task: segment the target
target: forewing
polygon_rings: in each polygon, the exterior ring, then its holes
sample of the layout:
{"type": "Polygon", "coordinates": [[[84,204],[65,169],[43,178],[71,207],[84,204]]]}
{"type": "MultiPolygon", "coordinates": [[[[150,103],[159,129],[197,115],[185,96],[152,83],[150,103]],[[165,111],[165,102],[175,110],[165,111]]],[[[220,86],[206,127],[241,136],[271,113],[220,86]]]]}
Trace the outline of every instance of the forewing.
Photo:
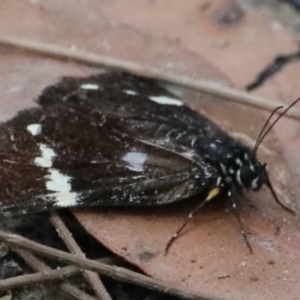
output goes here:
{"type": "Polygon", "coordinates": [[[115,116],[122,119],[125,119],[132,125],[128,127],[133,129],[133,134],[142,139],[146,139],[155,144],[169,148],[177,144],[187,147],[190,149],[194,148],[195,142],[201,140],[201,138],[210,138],[226,140],[231,138],[215,124],[204,116],[186,106],[183,102],[165,88],[161,86],[154,80],[140,77],[124,72],[105,72],[105,73],[83,78],[66,77],[57,84],[44,90],[38,101],[43,106],[54,105],[61,102],[88,105],[104,114],[115,116]]]}
{"type": "MultiPolygon", "coordinates": [[[[188,197],[215,185],[215,170],[200,160],[196,164],[186,147],[176,143],[170,148],[159,146],[141,138],[135,126],[132,126],[131,118],[121,118],[115,115],[104,112],[91,103],[71,101],[61,102],[25,111],[10,121],[0,126],[0,150],[1,166],[0,212],[6,215],[19,214],[63,207],[102,205],[153,205],[164,204],[188,197]]],[[[152,128],[144,131],[150,135],[152,128]]]]}

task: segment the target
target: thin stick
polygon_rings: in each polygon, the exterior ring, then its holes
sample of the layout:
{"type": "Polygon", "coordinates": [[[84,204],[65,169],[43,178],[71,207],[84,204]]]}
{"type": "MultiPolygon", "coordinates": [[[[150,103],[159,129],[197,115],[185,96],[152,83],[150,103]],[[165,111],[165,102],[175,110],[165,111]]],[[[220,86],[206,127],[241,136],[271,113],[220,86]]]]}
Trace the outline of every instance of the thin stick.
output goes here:
{"type": "MultiPolygon", "coordinates": [[[[32,254],[25,250],[14,248],[13,251],[17,253],[21,257],[22,257],[31,268],[37,271],[40,271],[40,275],[46,272],[49,274],[52,270],[43,262],[37,258],[32,254]]],[[[88,300],[96,300],[96,298],[92,297],[78,289],[77,287],[65,282],[59,284],[59,288],[64,292],[68,294],[74,298],[79,300],[83,299],[88,300]]],[[[64,269],[66,274],[65,278],[78,274],[82,271],[78,268],[73,266],[66,269],[64,269]]],[[[29,282],[25,276],[29,275],[24,275],[23,277],[19,276],[19,281],[20,286],[24,286],[25,284],[28,286],[31,284],[36,284],[35,280],[34,282],[29,282]],[[23,284],[22,282],[23,279],[23,284]]],[[[12,289],[16,287],[14,282],[8,281],[3,283],[3,288],[12,289]]],[[[54,281],[60,279],[54,277],[60,274],[53,274],[53,278],[49,277],[49,280],[53,279],[54,281]]]]}
{"type": "Polygon", "coordinates": [[[213,297],[213,296],[195,293],[183,288],[179,288],[178,285],[175,285],[152,278],[146,276],[120,267],[112,266],[88,259],[84,258],[49,247],[40,244],[25,238],[21,236],[0,231],[0,241],[4,241],[10,245],[30,250],[44,256],[48,256],[65,263],[96,272],[103,275],[108,276],[114,279],[121,281],[146,287],[155,290],[187,299],[212,300],[222,300],[219,298],[213,297]]]}
{"type": "MultiPolygon", "coordinates": [[[[39,272],[32,274],[23,275],[14,277],[8,279],[0,280],[0,292],[6,291],[10,289],[13,289],[28,285],[37,284],[50,281],[61,281],[65,279],[68,275],[70,272],[74,273],[75,267],[73,266],[70,266],[55,270],[39,272]]],[[[91,299],[95,300],[95,297],[91,299]]]]}
{"type": "MultiPolygon", "coordinates": [[[[216,96],[230,101],[266,111],[271,112],[277,107],[283,104],[271,100],[255,96],[247,92],[224,86],[215,82],[195,79],[187,76],[177,75],[173,73],[169,73],[157,68],[147,67],[141,64],[113,58],[106,55],[99,55],[88,52],[80,51],[73,52],[69,49],[55,45],[11,37],[11,36],[0,35],[0,44],[7,46],[19,48],[42,55],[62,60],[72,60],[82,64],[96,66],[104,66],[112,68],[122,69],[138,75],[163,80],[173,84],[177,84],[200,91],[207,94],[216,96]]],[[[286,116],[295,119],[300,119],[300,109],[294,108],[286,114],[286,116]]]]}
{"type": "MultiPolygon", "coordinates": [[[[46,271],[49,272],[51,271],[51,268],[46,265],[46,264],[31,253],[25,250],[20,249],[15,247],[11,247],[12,251],[16,252],[31,268],[37,271],[44,272],[46,271]]],[[[74,298],[80,300],[84,299],[85,300],[95,300],[95,298],[83,292],[76,287],[67,282],[62,282],[64,283],[60,283],[59,288],[64,292],[68,294],[74,298]]],[[[66,277],[71,277],[79,274],[83,271],[77,267],[71,267],[73,268],[65,269],[65,273],[66,277]]],[[[113,257],[107,257],[109,258],[104,258],[99,261],[109,264],[118,262],[120,259],[113,257]]],[[[31,284],[27,280],[27,285],[31,284]]],[[[33,281],[32,284],[36,284],[33,281]]],[[[60,274],[56,274],[57,276],[60,274]]],[[[53,279],[56,280],[56,278],[53,279]]]]}
{"type": "MultiPolygon", "coordinates": [[[[58,233],[65,243],[70,251],[70,252],[82,257],[85,257],[80,248],[70,233],[68,229],[65,225],[64,223],[56,212],[52,212],[51,215],[50,220],[56,229],[58,233]]],[[[86,270],[84,270],[83,273],[90,284],[95,293],[99,299],[106,300],[112,300],[105,287],[101,281],[98,274],[97,273],[86,270]]]]}

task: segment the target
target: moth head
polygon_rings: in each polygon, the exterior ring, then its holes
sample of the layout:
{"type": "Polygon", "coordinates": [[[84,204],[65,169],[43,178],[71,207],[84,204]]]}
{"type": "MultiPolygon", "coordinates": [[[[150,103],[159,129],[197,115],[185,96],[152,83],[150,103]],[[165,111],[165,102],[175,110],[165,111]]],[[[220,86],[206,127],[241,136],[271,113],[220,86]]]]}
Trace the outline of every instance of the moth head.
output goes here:
{"type": "Polygon", "coordinates": [[[255,191],[261,189],[262,185],[269,181],[267,172],[265,168],[266,164],[263,165],[257,161],[252,161],[248,164],[242,165],[238,171],[237,169],[236,175],[236,179],[239,185],[246,188],[247,189],[251,189],[255,191]]]}
{"type": "MultiPolygon", "coordinates": [[[[252,179],[251,184],[253,185],[252,190],[259,190],[264,183],[270,190],[276,202],[282,207],[286,210],[290,212],[295,214],[295,212],[286,206],[281,202],[277,196],[269,179],[268,174],[266,170],[266,164],[262,165],[258,163],[254,165],[258,168],[254,168],[259,176],[256,183],[252,176],[249,172],[250,166],[249,164],[249,169],[244,169],[243,172],[240,176],[241,182],[245,181],[245,188],[249,183],[249,179],[252,179]]],[[[282,108],[282,106],[277,107],[273,110],[262,129],[258,137],[255,145],[252,151],[252,155],[251,156],[253,160],[259,147],[262,142],[267,135],[277,122],[292,108],[296,103],[300,101],[300,96],[292,103],[282,112],[279,115],[268,128],[268,125],[272,117],[276,112],[282,108]]],[[[242,173],[242,170],[239,171],[242,173]]]]}
{"type": "Polygon", "coordinates": [[[266,164],[262,165],[259,161],[255,161],[248,164],[241,166],[239,170],[237,170],[236,175],[236,179],[239,185],[247,189],[251,189],[254,191],[261,189],[262,185],[266,185],[271,192],[273,197],[278,204],[286,210],[290,212],[295,213],[295,212],[283,204],[278,198],[273,187],[269,178],[268,173],[266,169],[266,164]]]}

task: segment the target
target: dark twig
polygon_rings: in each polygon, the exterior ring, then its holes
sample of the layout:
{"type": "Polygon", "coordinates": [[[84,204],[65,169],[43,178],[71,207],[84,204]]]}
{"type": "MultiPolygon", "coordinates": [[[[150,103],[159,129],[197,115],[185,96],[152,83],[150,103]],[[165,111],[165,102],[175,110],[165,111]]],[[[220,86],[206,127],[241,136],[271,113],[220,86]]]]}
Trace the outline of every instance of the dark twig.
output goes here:
{"type": "MultiPolygon", "coordinates": [[[[20,250],[22,249],[12,247],[12,250],[18,254],[31,268],[37,271],[44,272],[50,272],[51,268],[46,265],[46,264],[36,257],[31,253],[25,250],[20,250]]],[[[85,300],[95,300],[95,298],[83,292],[76,287],[66,282],[62,282],[64,283],[60,283],[59,288],[66,293],[70,295],[74,298],[80,300],[84,299],[85,300]]],[[[77,267],[72,266],[72,268],[65,269],[65,278],[80,274],[83,271],[77,267]]],[[[119,259],[114,257],[104,258],[100,260],[101,262],[111,264],[109,263],[114,263],[119,261],[119,259]]],[[[30,285],[30,282],[26,281],[27,285],[30,285]]],[[[54,281],[58,279],[52,277],[54,281]]],[[[6,283],[9,285],[11,282],[6,283]]],[[[60,276],[57,273],[56,276],[60,276]]],[[[32,284],[36,284],[33,281],[32,284]]],[[[8,288],[10,286],[5,286],[8,288]]]]}
{"type": "MultiPolygon", "coordinates": [[[[204,93],[224,98],[229,101],[245,105],[270,112],[282,104],[271,100],[252,95],[243,91],[221,85],[214,82],[196,79],[188,76],[177,75],[160,69],[154,68],[140,64],[110,57],[106,55],[101,56],[101,55],[80,51],[73,51],[69,49],[55,45],[28,40],[22,40],[22,39],[9,36],[0,35],[0,44],[7,46],[19,48],[42,55],[62,60],[69,60],[71,59],[82,64],[96,66],[104,66],[112,68],[116,68],[126,70],[135,74],[142,76],[159,79],[169,82],[173,84],[177,84],[200,91],[204,93]]],[[[300,110],[295,108],[289,112],[284,116],[300,120],[300,110]]]]}
{"type": "MultiPolygon", "coordinates": [[[[72,266],[68,266],[60,269],[48,271],[39,272],[37,273],[18,276],[12,278],[6,279],[0,281],[0,292],[6,291],[10,289],[18,288],[24,286],[50,281],[59,281],[63,280],[67,277],[68,277],[70,272],[74,274],[76,267],[72,266]]],[[[96,298],[92,298],[93,300],[96,298]]]]}
{"type": "MultiPolygon", "coordinates": [[[[57,231],[59,235],[67,246],[71,253],[75,254],[82,257],[85,257],[80,248],[65,225],[64,223],[56,212],[52,212],[51,215],[50,220],[57,231]]],[[[86,270],[83,270],[83,273],[87,280],[90,284],[95,293],[99,299],[106,300],[112,300],[112,299],[106,290],[97,273],[86,270]]]]}
{"type": "Polygon", "coordinates": [[[221,300],[209,295],[201,295],[179,287],[172,284],[155,279],[120,267],[107,265],[103,263],[84,258],[73,254],[68,253],[42,245],[18,235],[0,231],[0,241],[3,241],[7,243],[11,246],[15,246],[30,250],[44,256],[48,256],[59,261],[93,271],[98,273],[115,279],[121,281],[146,287],[155,290],[163,292],[186,299],[213,300],[221,300]]]}
{"type": "MultiPolygon", "coordinates": [[[[48,271],[46,272],[51,272],[51,268],[50,268],[43,262],[37,258],[32,254],[25,250],[18,249],[14,248],[16,249],[11,249],[15,252],[26,261],[27,264],[33,269],[37,271],[43,272],[48,271]]],[[[74,298],[79,300],[83,299],[88,300],[95,300],[95,298],[83,292],[76,287],[67,282],[62,282],[64,283],[60,283],[59,288],[64,292],[68,294],[74,298]]],[[[66,272],[66,278],[75,275],[79,274],[81,271],[79,268],[71,266],[73,268],[69,268],[66,272]]],[[[26,285],[29,285],[28,281],[26,285]]],[[[34,281],[33,284],[35,283],[34,281]]]]}

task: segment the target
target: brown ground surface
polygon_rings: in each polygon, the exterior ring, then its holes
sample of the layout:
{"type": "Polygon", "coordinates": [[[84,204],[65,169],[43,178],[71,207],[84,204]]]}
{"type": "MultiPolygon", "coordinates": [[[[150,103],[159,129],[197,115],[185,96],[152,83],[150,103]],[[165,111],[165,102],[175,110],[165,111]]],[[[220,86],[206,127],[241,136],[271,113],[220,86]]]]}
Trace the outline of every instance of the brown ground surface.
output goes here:
{"type": "MultiPolygon", "coordinates": [[[[273,61],[277,56],[298,51],[298,34],[300,19],[288,6],[276,1],[260,1],[192,0],[188,1],[170,0],[129,0],[107,1],[88,0],[76,1],[68,0],[60,1],[12,0],[0,2],[0,39],[8,37],[60,46],[71,51],[82,51],[142,64],[180,75],[227,82],[241,89],[254,80],[260,71],[273,61]]],[[[222,207],[211,207],[204,209],[175,244],[167,257],[163,253],[166,241],[187,215],[194,203],[181,204],[163,208],[119,210],[98,209],[92,212],[76,212],[76,216],[82,223],[101,243],[139,267],[147,274],[185,287],[193,291],[227,299],[267,300],[272,299],[299,299],[300,290],[299,217],[292,217],[276,205],[268,191],[264,190],[239,200],[241,215],[251,235],[250,241],[254,249],[254,255],[250,255],[242,240],[238,225],[232,214],[222,207]],[[255,208],[248,203],[249,199],[255,208]]],[[[17,110],[32,106],[41,89],[65,75],[82,75],[97,72],[95,68],[2,46],[0,50],[0,78],[1,106],[0,117],[1,122],[13,116],[17,110]]],[[[279,197],[299,211],[300,145],[299,122],[284,118],[266,140],[259,154],[261,161],[266,161],[279,197]]],[[[228,130],[254,141],[268,114],[239,105],[230,104],[221,99],[198,99],[199,94],[182,88],[183,99],[198,110],[206,114],[228,130]]],[[[299,61],[294,61],[264,83],[255,93],[287,104],[299,96],[299,61]]]]}

